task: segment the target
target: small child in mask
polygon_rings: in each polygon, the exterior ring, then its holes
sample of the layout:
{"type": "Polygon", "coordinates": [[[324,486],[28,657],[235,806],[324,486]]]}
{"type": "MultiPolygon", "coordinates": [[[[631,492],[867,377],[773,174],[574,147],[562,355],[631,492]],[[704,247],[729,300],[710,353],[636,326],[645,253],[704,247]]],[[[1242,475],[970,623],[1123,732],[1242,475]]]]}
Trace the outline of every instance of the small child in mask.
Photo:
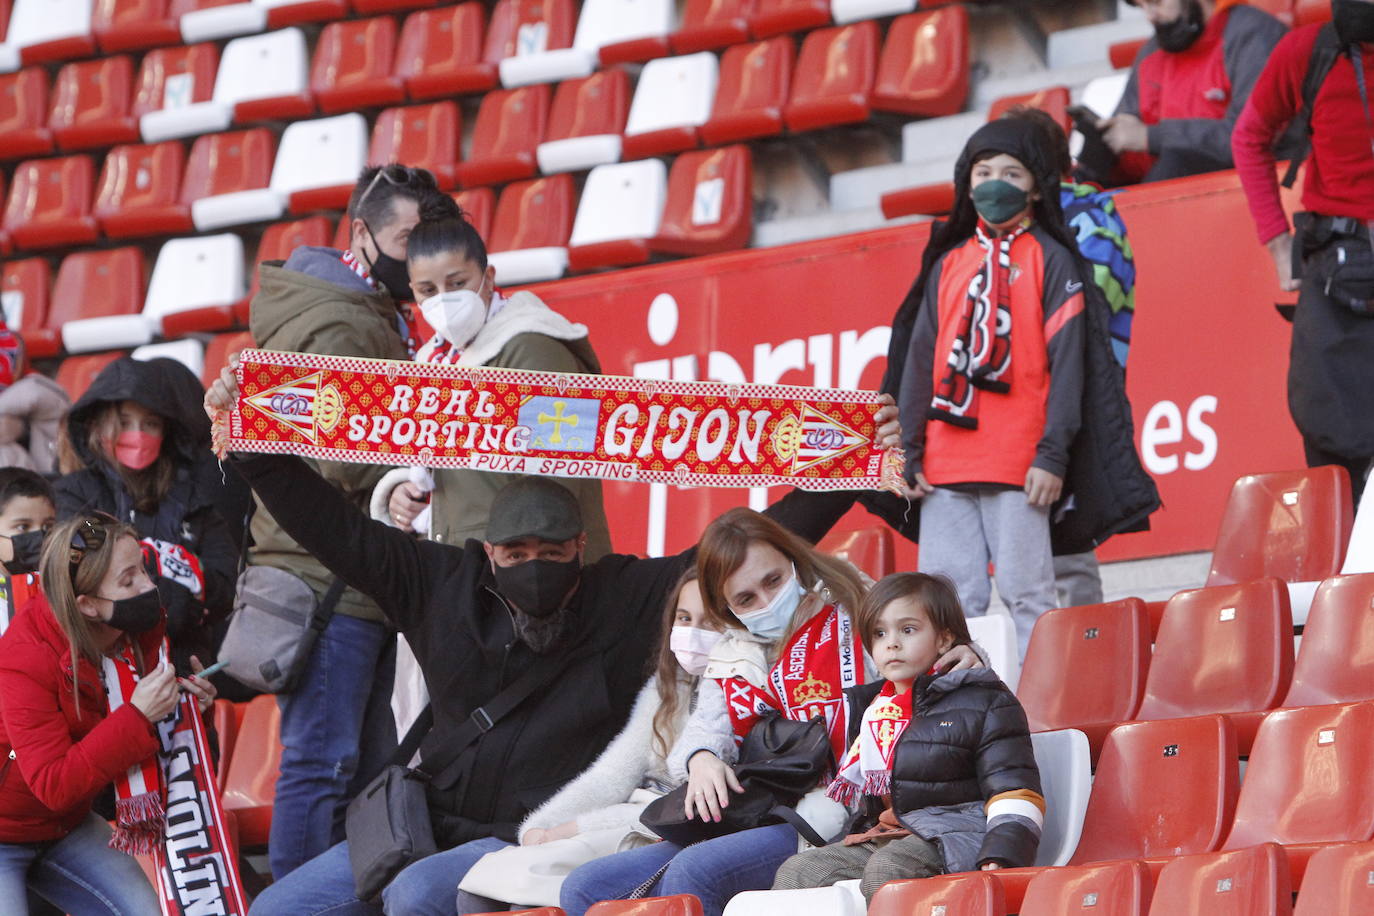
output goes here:
{"type": "Polygon", "coordinates": [[[45,534],[56,523],[56,512],[51,487],[45,479],[33,471],[24,468],[0,467],[0,633],[4,632],[13,616],[39,589],[38,566],[45,534]]]}
{"type": "Polygon", "coordinates": [[[1025,714],[1014,696],[989,668],[943,672],[934,667],[943,652],[971,642],[960,601],[948,580],[919,573],[899,573],[884,578],[869,591],[856,614],[856,625],[884,680],[847,689],[851,745],[827,794],[858,811],[841,841],[799,853],[781,865],[773,889],[821,888],[846,879],[861,879],[860,889],[869,901],[885,882],[961,871],[1032,865],[1038,845],[1045,807],[1025,714]]]}
{"type": "Polygon", "coordinates": [[[921,504],[921,571],[950,576],[970,616],[984,615],[990,602],[989,560],[995,567],[999,593],[1012,611],[1022,655],[1037,616],[1056,605],[1050,538],[1050,511],[1063,495],[1071,444],[1081,423],[1086,339],[1084,283],[1059,206],[1059,176],[1034,124],[1005,118],[981,127],[968,142],[955,168],[956,202],[950,219],[933,230],[914,295],[920,297],[899,393],[908,482],[921,504]]]}

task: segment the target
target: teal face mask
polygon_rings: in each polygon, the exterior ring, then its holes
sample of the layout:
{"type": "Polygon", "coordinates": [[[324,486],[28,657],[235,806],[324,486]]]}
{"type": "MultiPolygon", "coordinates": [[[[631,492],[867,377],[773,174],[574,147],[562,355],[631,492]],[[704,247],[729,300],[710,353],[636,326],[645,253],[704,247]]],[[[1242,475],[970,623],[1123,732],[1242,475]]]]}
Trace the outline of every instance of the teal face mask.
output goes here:
{"type": "Polygon", "coordinates": [[[974,206],[981,217],[990,225],[1002,225],[1026,209],[1029,203],[1029,193],[1005,181],[998,179],[992,179],[981,183],[972,189],[972,198],[974,206]]]}

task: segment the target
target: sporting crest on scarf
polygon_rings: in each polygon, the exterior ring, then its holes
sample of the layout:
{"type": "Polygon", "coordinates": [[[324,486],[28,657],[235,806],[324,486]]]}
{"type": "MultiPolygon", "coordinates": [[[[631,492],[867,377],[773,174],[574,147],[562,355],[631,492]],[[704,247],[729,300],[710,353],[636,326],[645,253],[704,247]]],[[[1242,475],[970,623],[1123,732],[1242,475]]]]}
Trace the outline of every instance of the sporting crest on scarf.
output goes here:
{"type": "Polygon", "coordinates": [[[898,741],[910,723],[912,711],[912,690],[897,695],[895,683],[888,681],[863,714],[858,736],[843,759],[837,775],[826,792],[829,797],[846,805],[852,805],[860,795],[885,796],[891,793],[891,768],[898,741]]]}
{"type": "Polygon", "coordinates": [[[216,449],[297,454],[319,459],[696,486],[751,487],[788,484],[810,490],[899,488],[902,459],[899,451],[876,448],[873,412],[880,402],[877,392],[671,381],[426,364],[245,349],[238,370],[240,396],[237,409],[216,421],[216,449]]]}
{"type": "MultiPolygon", "coordinates": [[[[110,845],[128,854],[151,854],[155,868],[155,882],[163,916],[246,916],[248,908],[242,889],[234,846],[226,830],[206,735],[195,697],[186,693],[169,716],[155,725],[161,748],[154,757],[132,767],[116,780],[116,826],[110,845]]],[[[103,659],[103,674],[111,713],[131,697],[138,680],[132,649],[103,659]]]]}

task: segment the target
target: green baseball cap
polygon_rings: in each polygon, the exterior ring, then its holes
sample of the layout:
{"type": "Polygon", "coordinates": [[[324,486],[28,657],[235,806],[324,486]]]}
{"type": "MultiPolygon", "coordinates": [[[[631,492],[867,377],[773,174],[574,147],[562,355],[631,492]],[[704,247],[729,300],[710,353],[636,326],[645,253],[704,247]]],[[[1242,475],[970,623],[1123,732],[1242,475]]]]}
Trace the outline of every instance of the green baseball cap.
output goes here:
{"type": "Polygon", "coordinates": [[[567,541],[584,531],[579,504],[573,494],[564,486],[546,477],[527,476],[517,478],[497,492],[491,504],[486,535],[487,543],[503,544],[529,537],[555,542],[567,541]]]}

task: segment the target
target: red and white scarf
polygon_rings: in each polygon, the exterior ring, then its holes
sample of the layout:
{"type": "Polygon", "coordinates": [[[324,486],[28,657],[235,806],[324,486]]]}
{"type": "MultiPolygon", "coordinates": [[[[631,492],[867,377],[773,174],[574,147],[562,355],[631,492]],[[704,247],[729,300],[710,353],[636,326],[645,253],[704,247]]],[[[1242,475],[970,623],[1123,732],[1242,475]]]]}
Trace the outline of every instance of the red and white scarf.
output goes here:
{"type": "MultiPolygon", "coordinates": [[[[189,916],[200,913],[246,916],[248,909],[238,871],[236,852],[226,829],[208,743],[195,695],[184,694],[172,714],[155,724],[160,746],[158,753],[133,766],[116,780],[116,826],[109,846],[132,855],[151,854],[154,865],[162,916],[189,916]]],[[[110,714],[128,701],[139,679],[132,645],[103,660],[103,673],[110,714]]],[[[168,657],[165,639],[159,653],[159,661],[168,657]]]]}
{"type": "Polygon", "coordinates": [[[861,649],[855,643],[851,618],[848,613],[831,604],[812,617],[787,643],[769,674],[767,687],[760,687],[738,677],[723,680],[728,712],[738,742],[767,710],[777,710],[791,720],[806,721],[818,715],[825,715],[829,727],[835,760],[843,754],[847,730],[847,707],[842,694],[843,689],[863,683],[864,671],[861,649]]]}
{"type": "Polygon", "coordinates": [[[888,681],[863,714],[857,737],[841,764],[837,775],[826,792],[829,797],[845,805],[853,805],[861,795],[885,796],[891,793],[891,773],[893,758],[898,741],[910,722],[912,711],[912,689],[897,695],[895,683],[888,681]]]}
{"type": "Polygon", "coordinates": [[[985,252],[983,263],[970,282],[942,378],[936,387],[928,417],[975,430],[978,424],[976,393],[978,389],[1002,393],[1010,391],[1008,375],[1011,367],[1012,313],[1010,299],[1012,266],[1010,252],[1014,243],[1032,224],[1027,218],[1002,236],[989,236],[980,222],[975,228],[975,238],[985,252]]]}

